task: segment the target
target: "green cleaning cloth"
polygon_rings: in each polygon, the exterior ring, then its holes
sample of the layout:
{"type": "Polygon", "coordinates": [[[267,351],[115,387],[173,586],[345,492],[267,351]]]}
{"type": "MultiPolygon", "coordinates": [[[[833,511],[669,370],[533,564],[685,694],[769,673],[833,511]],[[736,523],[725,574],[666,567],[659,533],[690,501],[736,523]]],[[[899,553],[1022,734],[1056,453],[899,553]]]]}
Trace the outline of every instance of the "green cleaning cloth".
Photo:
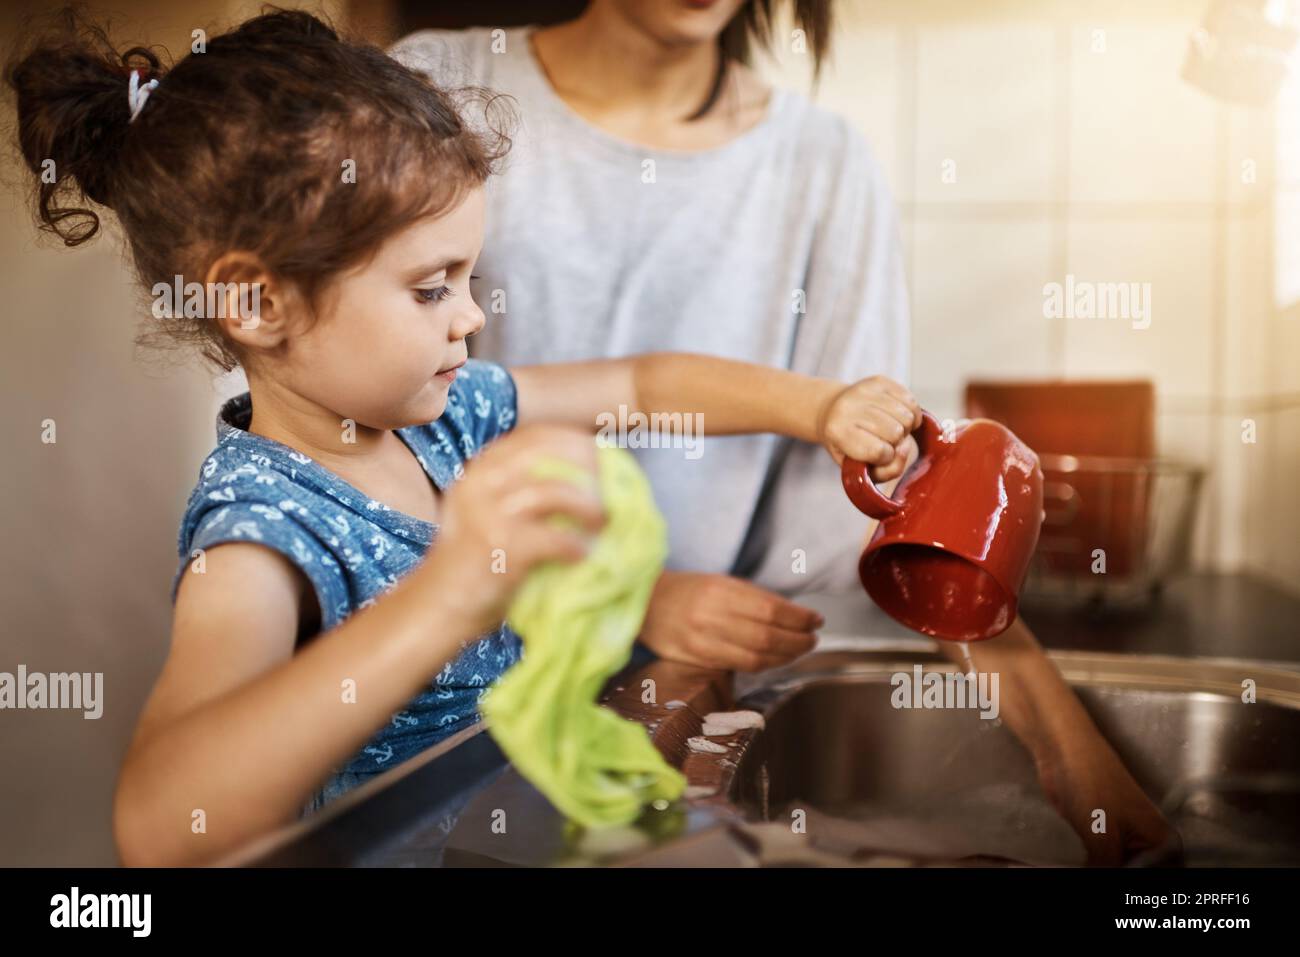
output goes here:
{"type": "MultiPolygon", "coordinates": [[[[608,518],[585,558],[575,563],[547,562],[531,571],[508,609],[507,622],[524,641],[524,656],[483,697],[479,705],[492,735],[516,768],[564,814],[583,826],[624,825],[636,819],[645,803],[679,797],[686,780],[661,757],[645,728],[595,703],[607,679],[626,664],[667,551],[665,524],[653,500],[648,481],[630,453],[614,446],[597,448],[599,490],[608,518]]],[[[566,479],[590,488],[595,482],[587,471],[560,459],[545,459],[534,466],[537,477],[566,479]]]]}

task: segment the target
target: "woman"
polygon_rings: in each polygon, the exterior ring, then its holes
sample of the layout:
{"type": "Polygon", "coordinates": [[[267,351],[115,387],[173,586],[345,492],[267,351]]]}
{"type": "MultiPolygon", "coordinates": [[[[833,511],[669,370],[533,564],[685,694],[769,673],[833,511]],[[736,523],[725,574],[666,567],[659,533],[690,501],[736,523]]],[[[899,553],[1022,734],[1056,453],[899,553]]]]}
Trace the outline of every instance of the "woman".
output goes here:
{"type": "MultiPolygon", "coordinates": [[[[474,354],[510,365],[690,349],[852,382],[876,374],[906,382],[909,364],[908,306],[896,211],[881,171],[863,139],[844,121],[797,94],[769,87],[746,63],[750,50],[769,41],[773,0],[593,0],[579,18],[556,26],[419,32],[399,41],[392,53],[443,84],[485,86],[514,98],[521,119],[508,171],[490,188],[487,230],[474,298],[498,316],[477,342],[474,354]]],[[[777,594],[854,587],[864,522],[842,492],[837,468],[814,446],[763,437],[707,437],[697,447],[639,451],[671,530],[669,565],[655,591],[640,640],[661,656],[713,667],[757,670],[784,664],[813,647],[818,613],[777,594]]],[[[1002,674],[1003,715],[1033,754],[1044,786],[1098,861],[1117,862],[1127,850],[1161,841],[1168,830],[1022,623],[977,647],[974,666],[1002,674]],[[1108,834],[1090,831],[1098,807],[1110,815],[1108,834]]],[[[794,50],[807,50],[817,68],[828,48],[832,0],[796,0],[794,50]]],[[[916,452],[910,437],[897,448],[900,459],[916,452]]]]}
{"type": "MultiPolygon", "coordinates": [[[[446,82],[484,85],[515,98],[522,121],[506,175],[492,194],[475,298],[497,314],[474,354],[502,362],[566,361],[685,347],[824,377],[858,379],[875,374],[908,379],[908,315],[897,217],[883,177],[865,143],[845,122],[796,94],[770,88],[735,55],[762,3],[595,0],[580,18],[554,27],[416,33],[398,44],[393,54],[446,82]]],[[[706,421],[698,447],[638,451],[672,527],[669,569],[657,589],[642,641],[658,654],[705,665],[757,670],[785,663],[810,648],[818,615],[776,593],[853,587],[864,522],[841,491],[837,471],[821,450],[768,438],[710,438],[706,421]]],[[[801,3],[808,47],[816,59],[826,49],[830,3],[801,3]]]]}

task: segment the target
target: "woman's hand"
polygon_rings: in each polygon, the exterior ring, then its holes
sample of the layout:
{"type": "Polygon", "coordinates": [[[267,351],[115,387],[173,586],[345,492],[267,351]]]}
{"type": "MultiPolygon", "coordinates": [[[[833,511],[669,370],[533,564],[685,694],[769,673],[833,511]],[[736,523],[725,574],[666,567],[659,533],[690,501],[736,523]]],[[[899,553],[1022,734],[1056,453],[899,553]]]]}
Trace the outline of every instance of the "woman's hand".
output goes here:
{"type": "Polygon", "coordinates": [[[1133,778],[1115,752],[1095,728],[1081,728],[1049,755],[1038,755],[1036,762],[1040,783],[1050,801],[1081,837],[1087,850],[1090,865],[1119,866],[1139,852],[1159,847],[1176,838],[1176,833],[1133,778]],[[1105,831],[1097,830],[1104,819],[1105,831]]]}
{"type": "Polygon", "coordinates": [[[511,596],[534,566],[547,561],[574,562],[586,556],[590,537],[605,524],[605,512],[595,485],[596,448],[591,435],[570,427],[525,425],[497,440],[467,465],[464,477],[448,492],[437,545],[417,574],[427,577],[462,620],[485,632],[503,618],[511,596]],[[588,471],[594,478],[590,489],[562,479],[537,479],[530,471],[540,457],[562,458],[588,471]],[[561,516],[569,523],[552,521],[561,516]]]}
{"type": "Polygon", "coordinates": [[[661,657],[704,667],[746,671],[757,671],[782,665],[811,650],[816,640],[814,629],[823,624],[822,615],[741,579],[725,575],[665,571],[655,586],[639,640],[661,657]]]}
{"type": "Polygon", "coordinates": [[[917,448],[911,433],[921,422],[921,409],[915,397],[902,385],[884,376],[877,375],[857,382],[840,390],[821,410],[817,422],[818,440],[824,445],[839,465],[845,457],[868,463],[873,481],[884,482],[899,477],[917,448]]]}

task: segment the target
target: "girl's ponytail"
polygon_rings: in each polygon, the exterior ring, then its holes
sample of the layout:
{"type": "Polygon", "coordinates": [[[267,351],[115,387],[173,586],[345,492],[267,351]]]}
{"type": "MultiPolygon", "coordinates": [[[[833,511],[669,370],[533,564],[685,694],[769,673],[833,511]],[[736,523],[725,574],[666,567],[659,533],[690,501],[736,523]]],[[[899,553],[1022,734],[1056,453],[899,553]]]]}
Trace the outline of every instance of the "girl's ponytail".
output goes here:
{"type": "Polygon", "coordinates": [[[85,22],[74,9],[59,12],[52,29],[12,59],[5,70],[7,85],[14,91],[17,110],[17,141],[24,160],[36,179],[36,212],[42,227],[55,233],[70,247],[94,237],[99,228],[99,217],[86,201],[112,208],[120,155],[131,126],[131,108],[128,95],[132,70],[140,71],[139,84],[160,76],[160,61],[153,51],[139,46],[119,54],[101,28],[85,22]]]}

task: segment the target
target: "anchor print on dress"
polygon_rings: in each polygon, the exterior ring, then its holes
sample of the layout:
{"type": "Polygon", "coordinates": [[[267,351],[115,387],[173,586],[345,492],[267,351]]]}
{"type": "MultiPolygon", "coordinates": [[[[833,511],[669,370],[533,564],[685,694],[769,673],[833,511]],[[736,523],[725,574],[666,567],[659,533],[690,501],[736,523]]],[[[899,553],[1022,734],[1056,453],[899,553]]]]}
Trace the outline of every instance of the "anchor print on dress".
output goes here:
{"type": "Polygon", "coordinates": [[[451,688],[447,686],[452,677],[452,662],[447,662],[442,669],[434,679],[435,696],[440,700],[449,700],[455,697],[455,693],[451,688]]]}
{"type": "Polygon", "coordinates": [[[449,458],[455,458],[455,452],[447,433],[441,428],[437,428],[435,432],[439,448],[442,453],[449,458]]]}
{"type": "Polygon", "coordinates": [[[292,548],[294,555],[296,561],[303,565],[308,564],[313,560],[313,556],[301,539],[295,537],[292,542],[292,548]]]}
{"type": "Polygon", "coordinates": [[[311,512],[306,507],[291,499],[284,499],[277,504],[280,511],[286,514],[296,514],[304,516],[310,516],[311,512]]]}
{"type": "Polygon", "coordinates": [[[250,538],[257,541],[263,541],[263,536],[261,530],[256,522],[247,521],[236,522],[231,528],[231,534],[241,538],[250,538]]]}
{"type": "Polygon", "coordinates": [[[219,480],[219,484],[226,485],[237,481],[242,476],[255,476],[259,474],[257,467],[249,463],[245,463],[237,468],[222,475],[219,480]]]}
{"type": "Polygon", "coordinates": [[[447,411],[455,422],[463,428],[465,427],[465,409],[458,394],[452,391],[448,398],[447,411]]]}
{"type": "Polygon", "coordinates": [[[391,743],[385,742],[381,749],[370,744],[363,749],[363,753],[374,756],[376,764],[383,764],[392,759],[394,752],[391,743]]]}

